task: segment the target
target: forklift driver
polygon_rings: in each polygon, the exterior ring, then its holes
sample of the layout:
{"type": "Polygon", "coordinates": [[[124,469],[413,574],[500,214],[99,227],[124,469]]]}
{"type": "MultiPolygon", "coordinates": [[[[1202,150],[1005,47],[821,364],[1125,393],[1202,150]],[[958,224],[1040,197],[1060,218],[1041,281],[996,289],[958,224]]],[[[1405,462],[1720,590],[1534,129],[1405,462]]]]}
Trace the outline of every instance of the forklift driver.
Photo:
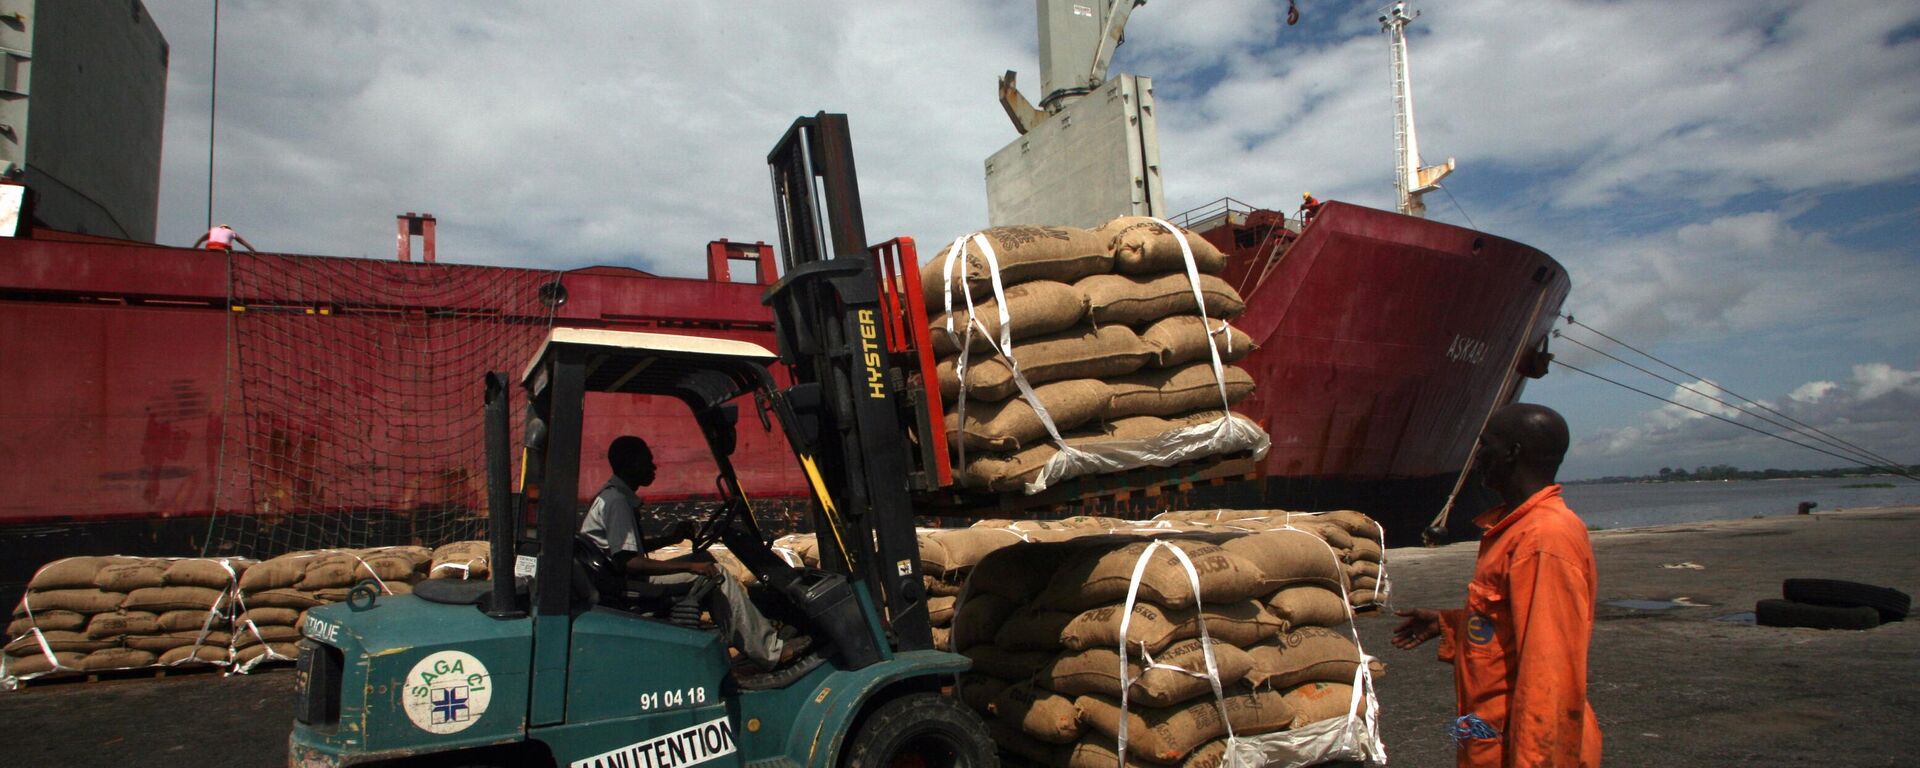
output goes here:
{"type": "MultiPolygon", "coordinates": [[[[706,578],[715,587],[707,593],[707,610],[732,634],[732,641],[749,660],[766,670],[772,670],[804,649],[804,641],[783,639],[765,616],[751,603],[743,587],[713,562],[689,559],[659,560],[648,558],[636,516],[639,500],[633,488],[651,485],[657,472],[649,445],[639,437],[628,435],[614,439],[606,452],[612,474],[590,505],[580,530],[605,552],[611,561],[629,577],[655,584],[680,584],[706,578]]],[[[671,530],[685,530],[683,521],[671,530]]]]}

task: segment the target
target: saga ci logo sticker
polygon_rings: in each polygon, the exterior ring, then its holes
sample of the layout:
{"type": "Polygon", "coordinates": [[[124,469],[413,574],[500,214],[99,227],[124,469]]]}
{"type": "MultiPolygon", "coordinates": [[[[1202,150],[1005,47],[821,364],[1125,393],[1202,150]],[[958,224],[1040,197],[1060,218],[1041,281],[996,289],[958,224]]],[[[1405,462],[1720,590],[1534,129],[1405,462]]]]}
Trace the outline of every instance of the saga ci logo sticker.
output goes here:
{"type": "Polygon", "coordinates": [[[407,675],[402,692],[405,712],[414,725],[430,733],[445,735],[465,730],[479,720],[489,706],[491,694],[490,676],[485,666],[475,656],[459,651],[442,651],[427,656],[416,664],[407,675]]]}

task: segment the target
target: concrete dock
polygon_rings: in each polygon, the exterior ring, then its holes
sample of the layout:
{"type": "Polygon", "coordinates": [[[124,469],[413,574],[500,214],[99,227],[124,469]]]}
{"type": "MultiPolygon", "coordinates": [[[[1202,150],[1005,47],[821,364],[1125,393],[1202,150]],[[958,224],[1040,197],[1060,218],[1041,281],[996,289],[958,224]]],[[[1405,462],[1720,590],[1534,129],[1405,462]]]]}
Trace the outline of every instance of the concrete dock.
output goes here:
{"type": "MultiPolygon", "coordinates": [[[[1889,508],[1594,532],[1602,603],[1594,636],[1590,690],[1605,736],[1605,762],[1617,766],[1901,766],[1919,763],[1907,738],[1920,718],[1920,619],[1862,632],[1774,629],[1724,619],[1778,594],[1787,577],[1841,578],[1920,591],[1920,508],[1889,508]],[[1607,605],[1611,600],[1686,604],[1657,610],[1607,605]]],[[[10,766],[147,766],[151,768],[285,765],[285,739],[291,720],[293,674],[284,670],[242,677],[199,675],[92,683],[45,684],[0,696],[0,762],[10,766]]],[[[1450,668],[1433,660],[1434,642],[1408,653],[1393,649],[1386,640],[1398,619],[1380,614],[1360,620],[1363,643],[1389,666],[1378,686],[1390,766],[1447,766],[1454,751],[1443,730],[1455,714],[1450,668]]],[[[1469,542],[1436,549],[1391,549],[1388,566],[1398,607],[1453,607],[1461,602],[1477,548],[1469,542]]]]}

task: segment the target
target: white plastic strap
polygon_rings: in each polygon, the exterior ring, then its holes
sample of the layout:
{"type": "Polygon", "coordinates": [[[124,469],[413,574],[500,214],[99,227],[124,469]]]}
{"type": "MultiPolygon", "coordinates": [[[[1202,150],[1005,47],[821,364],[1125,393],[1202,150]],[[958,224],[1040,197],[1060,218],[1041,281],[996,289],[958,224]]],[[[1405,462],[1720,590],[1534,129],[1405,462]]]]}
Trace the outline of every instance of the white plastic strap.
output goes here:
{"type": "MultiPolygon", "coordinates": [[[[1154,552],[1163,547],[1172,552],[1185,571],[1193,591],[1196,614],[1195,619],[1199,627],[1206,673],[1230,741],[1234,738],[1210,636],[1206,628],[1202,597],[1196,569],[1185,552],[1166,540],[1155,540],[1138,556],[1130,581],[1119,630],[1119,676],[1121,687],[1117,735],[1118,766],[1126,765],[1128,726],[1128,693],[1132,684],[1138,678],[1128,676],[1128,634],[1132,612],[1142,576],[1154,552]]],[[[1141,653],[1146,656],[1144,642],[1141,653]]]]}
{"type": "MultiPolygon", "coordinates": [[[[1228,396],[1224,384],[1223,364],[1218,343],[1212,331],[1200,285],[1199,274],[1191,246],[1184,231],[1168,222],[1158,218],[1151,218],[1155,223],[1164,228],[1174,236],[1181,248],[1185,270],[1196,305],[1196,312],[1200,316],[1210,355],[1210,361],[1224,410],[1229,408],[1228,396]]],[[[1222,322],[1224,333],[1225,325],[1224,318],[1222,322]]]]}

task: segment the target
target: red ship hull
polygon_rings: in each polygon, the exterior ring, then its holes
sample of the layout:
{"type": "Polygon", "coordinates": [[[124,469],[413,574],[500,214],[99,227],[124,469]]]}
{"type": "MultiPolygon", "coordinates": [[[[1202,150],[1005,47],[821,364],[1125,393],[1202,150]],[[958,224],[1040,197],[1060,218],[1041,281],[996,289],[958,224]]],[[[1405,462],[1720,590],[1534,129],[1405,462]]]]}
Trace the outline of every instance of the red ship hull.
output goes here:
{"type": "MultiPolygon", "coordinates": [[[[391,368],[393,360],[328,341],[356,321],[355,309],[315,283],[243,286],[219,253],[78,237],[0,240],[0,392],[0,463],[0,550],[7,554],[0,592],[19,585],[37,563],[75,553],[180,554],[201,551],[212,517],[244,518],[316,508],[388,509],[402,519],[425,510],[478,504],[478,483],[422,463],[383,463],[382,457],[406,454],[406,430],[357,429],[364,424],[412,423],[412,432],[476,429],[480,369],[460,372],[457,385],[413,392],[437,411],[472,414],[471,421],[417,421],[422,405],[355,393],[353,380],[314,376],[320,368],[391,368]],[[297,438],[261,442],[245,419],[267,389],[242,386],[234,326],[230,304],[295,313],[280,328],[315,328],[308,344],[339,351],[339,359],[291,361],[284,375],[293,389],[314,378],[324,397],[360,408],[289,428],[297,438]],[[351,464],[362,474],[387,479],[346,488],[322,478],[263,477],[261,455],[277,451],[351,464]]],[[[1260,345],[1244,362],[1261,388],[1238,408],[1270,431],[1274,448],[1245,478],[1187,491],[1186,498],[1093,502],[1086,508],[1144,512],[1165,504],[1365,509],[1383,520],[1397,541],[1414,535],[1444,502],[1488,410],[1514,397],[1569,288],[1564,270],[1548,256],[1525,245],[1457,227],[1331,202],[1290,245],[1276,213],[1255,210],[1221,220],[1202,234],[1233,256],[1227,277],[1243,291],[1249,310],[1235,321],[1260,345]]],[[[496,316],[517,311],[472,297],[411,309],[442,330],[490,317],[502,350],[535,340],[552,324],[702,334],[773,344],[771,315],[758,303],[763,284],[660,277],[605,267],[566,272],[254,255],[259,270],[324,268],[347,263],[399,278],[432,268],[457,283],[561,281],[568,299],[545,316],[501,324],[496,316]]],[[[584,442],[597,446],[642,423],[663,465],[652,501],[701,498],[712,481],[697,434],[671,432],[664,404],[606,403],[584,442]]],[[[736,467],[762,498],[805,496],[803,479],[778,437],[744,427],[736,467]]],[[[602,478],[590,466],[580,487],[589,494],[602,478]]]]}

